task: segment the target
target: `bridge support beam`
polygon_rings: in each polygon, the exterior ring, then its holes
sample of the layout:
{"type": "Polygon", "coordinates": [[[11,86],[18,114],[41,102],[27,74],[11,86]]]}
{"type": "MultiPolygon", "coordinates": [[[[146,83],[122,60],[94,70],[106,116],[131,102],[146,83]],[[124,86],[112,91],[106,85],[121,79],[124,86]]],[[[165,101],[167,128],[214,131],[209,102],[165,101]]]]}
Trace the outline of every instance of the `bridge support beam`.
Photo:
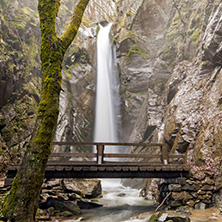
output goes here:
{"type": "Polygon", "coordinates": [[[97,163],[101,165],[103,163],[104,151],[104,145],[97,145],[97,163]]]}
{"type": "Polygon", "coordinates": [[[168,164],[168,157],[169,159],[168,154],[167,146],[166,145],[162,145],[161,147],[162,155],[162,163],[164,164],[168,164]]]}

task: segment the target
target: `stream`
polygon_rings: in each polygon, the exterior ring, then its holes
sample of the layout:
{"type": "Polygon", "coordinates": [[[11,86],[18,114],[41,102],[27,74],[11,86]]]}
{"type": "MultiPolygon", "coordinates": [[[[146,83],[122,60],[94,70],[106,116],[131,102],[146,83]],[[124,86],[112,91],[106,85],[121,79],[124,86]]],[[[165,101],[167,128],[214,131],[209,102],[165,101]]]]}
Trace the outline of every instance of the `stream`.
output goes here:
{"type": "Polygon", "coordinates": [[[80,218],[76,219],[63,220],[63,222],[85,221],[88,222],[126,222],[130,221],[137,222],[144,222],[148,220],[146,216],[146,220],[133,218],[133,221],[131,218],[142,213],[155,210],[152,206],[152,201],[144,200],[144,198],[139,196],[139,190],[130,188],[131,187],[125,187],[120,183],[120,179],[102,179],[103,197],[99,199],[99,203],[103,205],[103,207],[87,210],[83,210],[80,218]]]}
{"type": "MultiPolygon", "coordinates": [[[[61,220],[57,220],[54,222],[74,222],[78,221],[91,222],[148,222],[150,217],[154,212],[153,201],[146,200],[142,197],[139,197],[139,190],[128,187],[124,187],[121,183],[121,179],[102,179],[101,182],[102,182],[103,196],[98,202],[104,206],[102,207],[93,209],[83,210],[81,215],[78,217],[61,220]],[[138,218],[137,215],[141,215],[138,218]]],[[[191,210],[191,215],[189,216],[192,222],[222,222],[222,217],[220,214],[218,209],[210,208],[211,209],[199,210],[191,210]]],[[[174,211],[168,211],[167,213],[171,216],[183,216],[180,214],[178,214],[174,211]]]]}

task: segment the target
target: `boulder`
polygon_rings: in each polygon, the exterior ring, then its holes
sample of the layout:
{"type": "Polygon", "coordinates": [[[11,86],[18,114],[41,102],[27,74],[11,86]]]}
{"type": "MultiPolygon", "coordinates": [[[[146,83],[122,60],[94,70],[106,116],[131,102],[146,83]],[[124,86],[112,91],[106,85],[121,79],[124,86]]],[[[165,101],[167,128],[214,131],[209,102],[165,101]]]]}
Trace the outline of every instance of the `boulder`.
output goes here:
{"type": "Polygon", "coordinates": [[[96,179],[64,179],[62,182],[65,190],[70,191],[71,191],[80,195],[83,197],[90,198],[94,198],[100,195],[101,195],[102,190],[100,181],[96,179]]]}
{"type": "Polygon", "coordinates": [[[189,217],[176,217],[172,216],[172,217],[167,214],[168,213],[163,213],[159,212],[159,213],[154,214],[150,217],[149,222],[189,222],[191,221],[189,217]]]}
{"type": "Polygon", "coordinates": [[[61,212],[67,211],[73,213],[71,214],[79,215],[81,212],[80,208],[77,206],[79,205],[77,205],[72,202],[65,201],[61,201],[55,198],[50,197],[45,201],[47,202],[40,203],[39,207],[41,208],[39,209],[47,209],[52,207],[56,210],[60,211],[61,212]]]}
{"type": "Polygon", "coordinates": [[[80,209],[89,209],[96,208],[104,206],[103,205],[93,202],[87,201],[78,200],[77,202],[77,206],[78,205],[80,209]]]}

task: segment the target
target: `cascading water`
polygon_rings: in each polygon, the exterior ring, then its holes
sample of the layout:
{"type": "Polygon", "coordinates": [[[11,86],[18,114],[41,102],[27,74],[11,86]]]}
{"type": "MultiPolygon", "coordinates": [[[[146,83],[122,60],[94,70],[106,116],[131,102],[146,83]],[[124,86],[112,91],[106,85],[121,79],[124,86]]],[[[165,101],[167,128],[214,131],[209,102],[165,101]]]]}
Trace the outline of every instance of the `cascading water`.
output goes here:
{"type": "MultiPolygon", "coordinates": [[[[100,29],[97,38],[97,79],[96,102],[95,118],[94,141],[97,142],[118,142],[117,115],[118,117],[118,100],[117,96],[118,92],[118,88],[115,73],[113,70],[114,65],[113,60],[114,56],[113,55],[112,44],[110,38],[110,33],[112,24],[109,24],[104,27],[99,25],[100,29]]],[[[110,153],[117,152],[116,147],[106,147],[105,151],[110,153]]]]}
{"type": "MultiPolygon", "coordinates": [[[[96,107],[94,139],[95,142],[118,142],[118,124],[119,110],[118,106],[120,103],[118,97],[118,86],[115,74],[115,51],[112,46],[110,39],[111,24],[109,24],[104,27],[100,25],[100,30],[97,37],[97,80],[96,103],[96,107]]],[[[147,205],[151,205],[151,203],[147,204],[147,200],[145,200],[141,197],[139,197],[139,190],[125,187],[121,183],[120,179],[103,179],[102,181],[103,197],[98,201],[105,207],[98,209],[86,210],[83,217],[84,221],[91,222],[112,222],[129,221],[131,217],[147,210],[147,205]]],[[[120,147],[105,146],[105,153],[118,153],[120,147]]],[[[147,220],[137,220],[142,222],[147,220]]],[[[117,160],[119,159],[111,158],[117,160]]]]}

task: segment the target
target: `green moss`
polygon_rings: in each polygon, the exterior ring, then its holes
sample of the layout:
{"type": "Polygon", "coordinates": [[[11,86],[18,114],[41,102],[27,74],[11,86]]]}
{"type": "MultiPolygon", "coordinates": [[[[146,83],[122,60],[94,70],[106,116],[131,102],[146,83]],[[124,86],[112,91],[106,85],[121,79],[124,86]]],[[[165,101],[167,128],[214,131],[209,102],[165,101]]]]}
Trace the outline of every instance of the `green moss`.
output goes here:
{"type": "Polygon", "coordinates": [[[146,57],[148,53],[149,52],[145,52],[144,49],[143,49],[138,46],[139,45],[135,43],[135,44],[131,46],[128,52],[125,57],[125,61],[126,60],[130,59],[133,54],[135,54],[139,56],[144,59],[146,59],[146,57]]]}
{"type": "Polygon", "coordinates": [[[176,45],[171,44],[173,45],[169,45],[168,47],[163,53],[161,58],[163,59],[161,60],[167,61],[173,64],[174,64],[177,56],[177,50],[175,46],[176,45]]]}
{"type": "Polygon", "coordinates": [[[13,131],[12,130],[5,127],[2,131],[1,129],[1,134],[4,139],[4,141],[8,142],[12,139],[13,135],[13,131]]]}
{"type": "Polygon", "coordinates": [[[155,214],[154,214],[150,217],[149,222],[157,222],[160,220],[157,220],[161,217],[162,213],[160,212],[155,214]]]}

